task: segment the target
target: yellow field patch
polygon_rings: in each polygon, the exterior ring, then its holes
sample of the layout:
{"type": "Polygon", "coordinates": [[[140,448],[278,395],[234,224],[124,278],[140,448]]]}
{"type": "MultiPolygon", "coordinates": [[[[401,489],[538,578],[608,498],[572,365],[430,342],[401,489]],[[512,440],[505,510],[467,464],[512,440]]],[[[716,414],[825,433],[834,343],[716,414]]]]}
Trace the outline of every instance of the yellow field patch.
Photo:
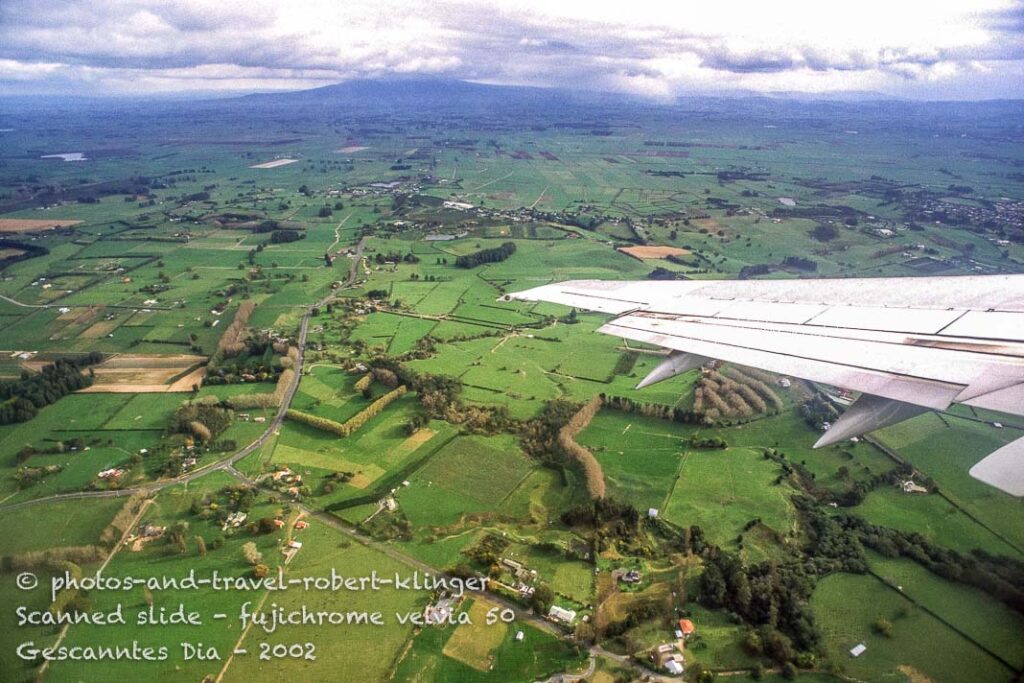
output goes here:
{"type": "Polygon", "coordinates": [[[483,598],[476,598],[469,610],[472,623],[458,626],[443,648],[443,654],[480,671],[487,671],[491,668],[494,658],[493,652],[500,646],[506,636],[508,625],[500,621],[492,625],[486,623],[488,611],[498,605],[483,598]]]}
{"type": "Polygon", "coordinates": [[[667,583],[656,583],[639,592],[615,592],[599,606],[599,622],[606,624],[613,623],[625,619],[629,614],[632,608],[636,603],[652,599],[664,599],[668,597],[669,587],[667,583]]]}
{"type": "Polygon", "coordinates": [[[183,392],[192,390],[193,385],[201,386],[207,371],[207,367],[198,367],[193,371],[170,384],[168,390],[170,392],[183,392]]]}
{"type": "Polygon", "coordinates": [[[81,392],[86,393],[157,393],[190,391],[193,384],[200,384],[205,374],[205,367],[198,367],[206,357],[183,354],[159,355],[122,354],[113,357],[93,368],[95,379],[94,383],[81,392]],[[172,379],[193,367],[194,369],[186,375],[172,383],[172,379]]]}
{"type": "Polygon", "coordinates": [[[901,665],[896,668],[909,679],[910,683],[932,683],[932,679],[921,672],[908,665],[901,665]]]}
{"type": "Polygon", "coordinates": [[[664,259],[670,256],[680,256],[690,254],[688,250],[680,248],[668,246],[633,246],[620,248],[619,251],[625,253],[638,259],[664,259]]]}
{"type": "Polygon", "coordinates": [[[403,457],[413,452],[436,435],[435,431],[425,428],[419,430],[414,434],[406,439],[398,446],[392,450],[396,456],[403,457]]]}
{"type": "Polygon", "coordinates": [[[81,332],[79,336],[83,338],[92,339],[96,339],[104,337],[118,327],[121,321],[116,320],[105,320],[95,323],[81,332]]]}
{"type": "Polygon", "coordinates": [[[82,223],[82,220],[52,219],[29,219],[5,218],[0,220],[0,233],[11,232],[9,233],[40,231],[60,227],[67,227],[82,223]]]}

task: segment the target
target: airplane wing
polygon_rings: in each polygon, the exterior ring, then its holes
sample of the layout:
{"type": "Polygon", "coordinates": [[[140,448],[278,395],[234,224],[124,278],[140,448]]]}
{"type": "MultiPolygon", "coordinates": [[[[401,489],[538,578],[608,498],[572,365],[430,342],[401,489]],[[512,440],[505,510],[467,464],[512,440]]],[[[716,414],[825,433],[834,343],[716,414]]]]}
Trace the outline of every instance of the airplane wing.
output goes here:
{"type": "MultiPolygon", "coordinates": [[[[929,410],[945,410],[955,402],[1024,417],[1024,274],[950,277],[728,281],[572,281],[550,284],[504,296],[506,300],[546,301],[617,316],[598,330],[604,333],[667,348],[667,359],[640,383],[640,388],[716,359],[846,388],[863,394],[814,446],[819,447],[887,426],[929,410]]],[[[1016,496],[1024,496],[1024,439],[1017,439],[972,467],[970,475],[1016,496]]]]}

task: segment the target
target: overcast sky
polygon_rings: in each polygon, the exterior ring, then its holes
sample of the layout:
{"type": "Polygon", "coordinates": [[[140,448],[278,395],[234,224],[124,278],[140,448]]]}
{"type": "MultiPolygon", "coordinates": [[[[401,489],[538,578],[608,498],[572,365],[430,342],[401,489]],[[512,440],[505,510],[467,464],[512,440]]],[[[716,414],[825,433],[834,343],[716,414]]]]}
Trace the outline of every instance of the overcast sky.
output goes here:
{"type": "Polygon", "coordinates": [[[212,91],[263,91],[315,87],[350,79],[423,74],[503,84],[523,84],[625,92],[664,100],[689,93],[730,90],[827,92],[871,91],[912,98],[947,99],[1024,98],[1024,0],[709,0],[617,1],[531,0],[514,2],[349,0],[0,0],[0,94],[36,93],[94,95],[212,91]]]}

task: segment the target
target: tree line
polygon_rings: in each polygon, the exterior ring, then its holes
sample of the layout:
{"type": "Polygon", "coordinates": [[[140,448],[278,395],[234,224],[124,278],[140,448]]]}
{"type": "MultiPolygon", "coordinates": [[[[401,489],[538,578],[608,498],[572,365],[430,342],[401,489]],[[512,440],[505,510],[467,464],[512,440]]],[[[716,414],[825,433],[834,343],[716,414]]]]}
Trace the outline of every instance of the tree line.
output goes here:
{"type": "Polygon", "coordinates": [[[456,257],[455,266],[462,268],[471,268],[485,264],[503,261],[510,257],[516,250],[516,245],[512,242],[506,242],[498,247],[485,249],[468,254],[456,257]]]}
{"type": "Polygon", "coordinates": [[[373,417],[379,414],[391,403],[399,398],[407,392],[406,385],[401,385],[376,400],[367,407],[343,423],[294,409],[289,409],[286,413],[286,418],[345,438],[362,426],[373,417]]]}
{"type": "Polygon", "coordinates": [[[590,451],[575,441],[575,436],[588,425],[601,407],[602,400],[599,394],[593,398],[577,411],[559,431],[558,438],[558,444],[562,450],[579,468],[584,476],[587,492],[591,499],[600,499],[605,496],[606,488],[603,472],[600,464],[590,451]]]}
{"type": "Polygon", "coordinates": [[[98,363],[102,360],[102,354],[93,352],[79,358],[60,358],[37,373],[23,371],[19,379],[0,382],[0,397],[3,401],[0,405],[0,425],[30,421],[37,415],[39,409],[51,404],[70,393],[90,386],[93,382],[92,372],[83,375],[82,368],[98,363]]]}

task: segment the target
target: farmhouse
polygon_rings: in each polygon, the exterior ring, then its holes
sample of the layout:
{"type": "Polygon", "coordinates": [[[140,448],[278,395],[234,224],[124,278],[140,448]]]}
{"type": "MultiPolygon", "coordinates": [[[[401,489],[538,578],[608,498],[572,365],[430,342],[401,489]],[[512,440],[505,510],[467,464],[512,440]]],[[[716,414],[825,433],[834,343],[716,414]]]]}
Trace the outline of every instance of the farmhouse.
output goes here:
{"type": "Polygon", "coordinates": [[[562,623],[570,626],[576,617],[576,611],[565,609],[554,604],[550,609],[547,617],[553,621],[562,623]]]}
{"type": "Polygon", "coordinates": [[[635,584],[641,582],[642,578],[642,574],[636,570],[629,570],[617,569],[612,572],[613,578],[618,581],[630,584],[635,584]]]}
{"type": "Polygon", "coordinates": [[[239,527],[247,519],[247,513],[243,512],[233,512],[226,518],[221,530],[226,530],[229,526],[235,528],[239,527]]]}
{"type": "Polygon", "coordinates": [[[679,620],[679,626],[684,638],[688,638],[696,632],[695,626],[691,620],[683,618],[679,620]]]}
{"type": "Polygon", "coordinates": [[[866,651],[866,646],[862,643],[852,648],[850,651],[851,656],[858,657],[866,651]]]}
{"type": "Polygon", "coordinates": [[[917,484],[911,479],[902,481],[899,485],[904,493],[928,493],[928,489],[917,484]]]}
{"type": "Polygon", "coordinates": [[[669,673],[675,675],[683,674],[684,668],[684,658],[682,654],[675,643],[666,643],[656,647],[652,653],[651,658],[658,668],[663,669],[669,673]]]}
{"type": "Polygon", "coordinates": [[[454,597],[442,597],[435,603],[426,607],[424,613],[424,619],[426,623],[441,626],[445,625],[453,613],[456,601],[454,597]]]}

